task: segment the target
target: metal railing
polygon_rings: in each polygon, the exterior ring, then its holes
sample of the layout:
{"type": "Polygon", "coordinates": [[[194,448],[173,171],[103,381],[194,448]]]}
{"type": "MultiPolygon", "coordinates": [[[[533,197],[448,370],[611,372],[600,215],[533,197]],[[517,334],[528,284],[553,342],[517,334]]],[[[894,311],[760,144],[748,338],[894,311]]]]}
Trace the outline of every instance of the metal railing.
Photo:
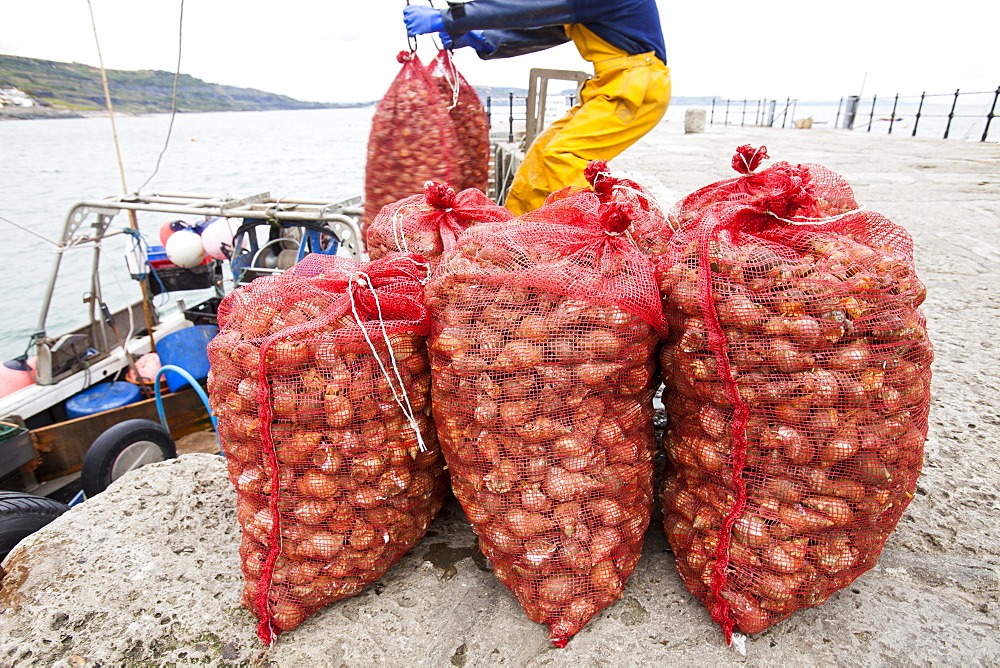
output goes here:
{"type": "Polygon", "coordinates": [[[998,136],[993,120],[998,116],[999,86],[995,91],[975,92],[963,92],[957,89],[954,93],[930,94],[924,92],[917,96],[902,96],[897,93],[893,96],[864,98],[853,96],[842,98],[838,107],[837,126],[840,127],[841,107],[844,113],[843,128],[856,129],[864,128],[866,132],[883,131],[887,134],[893,134],[894,128],[902,128],[913,136],[940,136],[944,139],[959,137],[966,140],[978,137],[978,141],[983,142],[989,140],[991,127],[998,136]]]}
{"type": "Polygon", "coordinates": [[[523,136],[527,122],[527,95],[516,95],[511,92],[504,98],[495,98],[487,96],[485,103],[485,107],[490,127],[491,138],[497,140],[504,140],[513,143],[516,136],[523,136]]]}
{"type": "Polygon", "coordinates": [[[780,127],[784,128],[793,121],[798,100],[788,97],[784,102],[774,99],[732,99],[712,98],[709,116],[709,125],[716,125],[716,114],[720,117],[718,123],[725,126],[738,124],[742,127],[747,125],[773,127],[780,121],[780,127]]]}
{"type": "Polygon", "coordinates": [[[813,114],[828,115],[826,120],[816,120],[820,124],[832,122],[832,127],[890,134],[907,133],[911,136],[936,137],[951,139],[976,140],[982,142],[1000,140],[1000,121],[993,122],[1000,114],[1000,87],[993,91],[973,92],[956,90],[952,93],[934,94],[879,96],[864,98],[857,96],[842,97],[838,103],[813,102],[796,99],[738,99],[712,98],[708,121],[709,125],[780,127],[811,127],[813,114]],[[797,111],[808,118],[797,120],[797,111]]]}

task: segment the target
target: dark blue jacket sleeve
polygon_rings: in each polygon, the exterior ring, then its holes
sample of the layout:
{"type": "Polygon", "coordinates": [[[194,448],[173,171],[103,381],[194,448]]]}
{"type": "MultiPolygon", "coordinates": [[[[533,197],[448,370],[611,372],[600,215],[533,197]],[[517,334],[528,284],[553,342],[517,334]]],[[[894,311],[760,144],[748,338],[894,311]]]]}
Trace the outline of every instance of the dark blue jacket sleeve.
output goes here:
{"type": "MultiPolygon", "coordinates": [[[[470,30],[525,30],[535,28],[561,26],[567,24],[582,24],[604,40],[630,54],[653,52],[666,63],[665,49],[658,11],[655,0],[472,0],[465,3],[449,3],[448,9],[441,11],[445,30],[456,36],[470,30]]],[[[515,55],[536,51],[556,44],[544,42],[556,33],[549,32],[511,34],[505,37],[487,34],[487,40],[496,45],[500,54],[515,55]],[[532,49],[527,42],[536,37],[543,41],[532,49]],[[500,47],[505,39],[507,47],[501,52],[500,47]]],[[[495,52],[484,57],[491,58],[506,57],[495,52]]]]}
{"type": "Polygon", "coordinates": [[[441,11],[445,30],[454,34],[476,29],[522,29],[561,25],[580,22],[578,17],[572,10],[570,0],[475,0],[467,3],[449,3],[448,9],[441,11]]]}
{"type": "Polygon", "coordinates": [[[568,42],[569,38],[562,25],[516,30],[484,30],[484,39],[493,46],[494,50],[489,53],[478,52],[479,57],[484,60],[513,57],[539,51],[568,42]]]}

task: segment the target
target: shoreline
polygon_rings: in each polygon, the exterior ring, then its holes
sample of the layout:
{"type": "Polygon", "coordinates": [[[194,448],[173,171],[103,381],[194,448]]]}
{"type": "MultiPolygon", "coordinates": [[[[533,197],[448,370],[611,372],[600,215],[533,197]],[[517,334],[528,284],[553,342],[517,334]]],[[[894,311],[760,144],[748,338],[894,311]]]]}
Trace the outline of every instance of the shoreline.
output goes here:
{"type": "Polygon", "coordinates": [[[84,112],[80,112],[68,110],[60,110],[41,107],[19,107],[14,110],[0,109],[0,121],[33,120],[74,118],[84,118],[84,112]]]}

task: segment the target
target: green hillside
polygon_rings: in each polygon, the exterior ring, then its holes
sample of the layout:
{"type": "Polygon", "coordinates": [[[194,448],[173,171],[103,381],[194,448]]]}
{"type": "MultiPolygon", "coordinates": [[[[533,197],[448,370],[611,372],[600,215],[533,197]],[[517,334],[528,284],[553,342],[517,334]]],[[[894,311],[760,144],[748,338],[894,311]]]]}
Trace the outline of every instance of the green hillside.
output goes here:
{"type": "MultiPolygon", "coordinates": [[[[39,103],[54,110],[81,111],[104,110],[105,104],[100,69],[92,66],[5,55],[0,55],[0,89],[12,86],[23,91],[39,103]]],[[[299,101],[289,97],[252,89],[209,83],[183,73],[179,78],[177,94],[179,111],[188,112],[327,108],[349,106],[362,106],[368,103],[350,104],[329,104],[299,101]]],[[[107,70],[108,81],[115,112],[136,113],[170,112],[175,73],[156,70],[125,71],[107,70]]]]}

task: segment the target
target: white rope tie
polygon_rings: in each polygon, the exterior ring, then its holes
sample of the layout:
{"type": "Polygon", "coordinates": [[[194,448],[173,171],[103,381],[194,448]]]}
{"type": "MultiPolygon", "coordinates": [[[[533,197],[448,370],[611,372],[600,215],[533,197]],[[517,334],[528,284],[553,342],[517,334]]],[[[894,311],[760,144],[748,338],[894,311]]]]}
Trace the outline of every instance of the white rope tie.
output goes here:
{"type": "Polygon", "coordinates": [[[818,218],[810,218],[804,217],[796,219],[789,219],[783,218],[770,211],[766,211],[763,213],[780,221],[795,225],[818,224],[823,224],[837,221],[842,218],[860,213],[867,209],[863,205],[859,207],[833,216],[818,218]]]}
{"type": "Polygon", "coordinates": [[[459,94],[458,73],[456,68],[452,59],[448,57],[447,63],[443,69],[445,73],[444,79],[452,89],[452,104],[446,108],[450,111],[457,106],[459,99],[459,94]]]}
{"type": "Polygon", "coordinates": [[[0,215],[0,221],[5,222],[46,242],[58,248],[61,244],[45,237],[33,230],[8,219],[0,215]]]}
{"type": "Polygon", "coordinates": [[[403,252],[410,252],[406,236],[403,229],[403,225],[408,216],[409,212],[403,210],[409,208],[405,206],[400,206],[394,212],[391,218],[390,224],[396,249],[403,252]]]}
{"type": "Polygon", "coordinates": [[[395,400],[415,433],[419,449],[422,453],[427,451],[411,405],[401,375],[399,371],[381,312],[380,303],[377,292],[371,285],[367,274],[360,272],[349,277],[348,293],[351,304],[352,313],[363,334],[384,377],[387,381],[395,400]],[[359,287],[368,288],[374,297],[379,319],[380,328],[387,346],[389,358],[391,360],[394,373],[399,384],[402,395],[402,401],[394,386],[393,382],[380,357],[359,316],[351,287],[352,282],[357,282],[359,287]]]}
{"type": "Polygon", "coordinates": [[[650,194],[624,184],[617,183],[612,186],[612,190],[630,193],[642,199],[649,204],[656,212],[665,217],[663,210],[658,203],[650,194]]]}
{"type": "Polygon", "coordinates": [[[677,230],[670,221],[668,217],[659,204],[650,194],[626,185],[619,183],[612,185],[612,190],[622,192],[626,194],[631,194],[641,199],[649,205],[653,211],[660,216],[663,220],[667,222],[668,226],[675,231],[677,230]]]}
{"type": "Polygon", "coordinates": [[[426,284],[430,277],[431,269],[430,263],[426,262],[418,262],[410,255],[399,255],[390,261],[395,262],[402,261],[409,262],[415,266],[422,269],[425,276],[421,281],[422,285],[426,284]]]}

